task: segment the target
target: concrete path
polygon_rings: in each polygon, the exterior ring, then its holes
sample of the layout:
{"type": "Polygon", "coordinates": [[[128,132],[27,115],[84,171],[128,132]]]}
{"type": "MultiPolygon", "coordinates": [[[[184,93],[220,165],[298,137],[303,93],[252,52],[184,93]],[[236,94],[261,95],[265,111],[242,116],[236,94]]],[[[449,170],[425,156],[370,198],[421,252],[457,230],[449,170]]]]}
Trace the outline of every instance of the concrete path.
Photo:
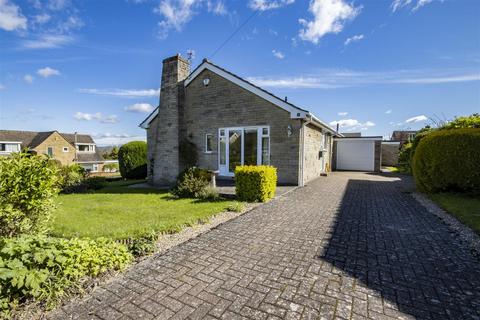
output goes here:
{"type": "Polygon", "coordinates": [[[322,177],[211,231],[171,250],[165,254],[155,256],[134,267],[124,275],[95,290],[92,295],[81,301],[73,302],[51,314],[51,318],[66,319],[343,319],[480,319],[480,264],[445,225],[421,206],[406,192],[408,185],[398,179],[362,173],[335,173],[328,177],[322,177]]]}

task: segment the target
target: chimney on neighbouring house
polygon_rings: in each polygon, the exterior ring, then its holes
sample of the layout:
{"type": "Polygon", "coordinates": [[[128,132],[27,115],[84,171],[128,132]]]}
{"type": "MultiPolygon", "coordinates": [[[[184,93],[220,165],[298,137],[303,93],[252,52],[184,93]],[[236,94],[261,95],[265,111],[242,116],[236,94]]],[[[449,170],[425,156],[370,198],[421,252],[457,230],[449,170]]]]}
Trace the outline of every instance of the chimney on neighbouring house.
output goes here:
{"type": "Polygon", "coordinates": [[[181,111],[184,101],[184,81],[190,73],[190,62],[178,54],[177,55],[164,59],[163,62],[160,93],[160,104],[158,112],[157,128],[153,146],[155,155],[153,166],[153,183],[159,185],[170,185],[174,183],[180,171],[179,148],[179,132],[181,116],[181,111]]]}

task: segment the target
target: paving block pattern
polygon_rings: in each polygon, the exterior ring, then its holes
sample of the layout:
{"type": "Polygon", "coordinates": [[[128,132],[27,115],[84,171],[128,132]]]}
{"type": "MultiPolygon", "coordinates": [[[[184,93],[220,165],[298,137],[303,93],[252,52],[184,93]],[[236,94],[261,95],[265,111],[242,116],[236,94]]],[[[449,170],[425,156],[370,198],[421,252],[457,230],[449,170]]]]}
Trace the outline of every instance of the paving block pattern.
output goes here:
{"type": "Polygon", "coordinates": [[[133,267],[127,273],[96,289],[85,300],[72,302],[48,315],[52,319],[399,319],[480,319],[480,263],[447,227],[415,201],[406,191],[409,184],[397,178],[361,173],[335,173],[313,181],[306,187],[297,189],[211,231],[177,247],[162,255],[156,255],[133,267]]]}

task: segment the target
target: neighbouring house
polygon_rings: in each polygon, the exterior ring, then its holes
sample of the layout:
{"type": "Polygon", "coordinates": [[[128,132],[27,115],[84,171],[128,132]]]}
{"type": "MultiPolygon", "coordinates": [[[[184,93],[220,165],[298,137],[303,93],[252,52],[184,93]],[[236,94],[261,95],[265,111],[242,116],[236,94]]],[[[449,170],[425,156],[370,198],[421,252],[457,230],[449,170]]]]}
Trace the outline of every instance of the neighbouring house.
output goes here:
{"type": "Polygon", "coordinates": [[[113,161],[106,161],[97,149],[95,142],[90,135],[82,134],[61,133],[56,131],[41,132],[6,130],[0,130],[0,156],[8,155],[14,152],[19,152],[25,150],[31,153],[48,156],[58,161],[63,165],[68,165],[77,163],[88,171],[93,173],[102,172],[105,164],[113,161]]]}
{"type": "Polygon", "coordinates": [[[400,148],[405,143],[413,141],[418,131],[408,130],[398,130],[393,132],[391,136],[390,141],[396,142],[400,142],[400,148]]]}
{"type": "MultiPolygon", "coordinates": [[[[205,59],[196,69],[191,72],[189,61],[177,55],[163,60],[160,94],[160,104],[139,126],[147,130],[148,157],[147,161],[149,181],[157,185],[173,184],[179,173],[187,166],[187,158],[195,156],[197,166],[216,171],[219,177],[233,177],[236,165],[256,165],[267,164],[277,167],[278,183],[302,185],[332,169],[334,141],[343,141],[343,136],[310,112],[278,97],[205,59]]],[[[370,148],[370,144],[362,145],[370,155],[371,164],[367,168],[373,172],[377,167],[375,163],[375,149],[370,148]]],[[[364,141],[360,137],[356,142],[364,141]]]]}

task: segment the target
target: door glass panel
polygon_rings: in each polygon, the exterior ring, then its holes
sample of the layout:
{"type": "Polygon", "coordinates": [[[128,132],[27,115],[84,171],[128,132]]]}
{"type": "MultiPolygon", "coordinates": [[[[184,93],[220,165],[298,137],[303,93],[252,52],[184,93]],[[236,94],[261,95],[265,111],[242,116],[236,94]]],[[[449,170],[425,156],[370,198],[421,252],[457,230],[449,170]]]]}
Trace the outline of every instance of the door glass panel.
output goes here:
{"type": "Polygon", "coordinates": [[[257,146],[258,142],[257,140],[258,130],[256,129],[245,129],[244,134],[244,164],[247,165],[257,165],[257,146]]]}
{"type": "Polygon", "coordinates": [[[226,163],[226,139],[225,137],[221,137],[220,140],[220,165],[225,165],[226,163]]]}
{"type": "Polygon", "coordinates": [[[270,157],[269,150],[269,137],[263,137],[262,140],[262,164],[265,165],[269,165],[270,163],[269,155],[270,157]]]}
{"type": "Polygon", "coordinates": [[[241,151],[242,141],[241,143],[242,135],[242,130],[232,130],[230,131],[229,132],[229,172],[234,172],[234,171],[236,167],[237,166],[241,165],[241,151]]]}

